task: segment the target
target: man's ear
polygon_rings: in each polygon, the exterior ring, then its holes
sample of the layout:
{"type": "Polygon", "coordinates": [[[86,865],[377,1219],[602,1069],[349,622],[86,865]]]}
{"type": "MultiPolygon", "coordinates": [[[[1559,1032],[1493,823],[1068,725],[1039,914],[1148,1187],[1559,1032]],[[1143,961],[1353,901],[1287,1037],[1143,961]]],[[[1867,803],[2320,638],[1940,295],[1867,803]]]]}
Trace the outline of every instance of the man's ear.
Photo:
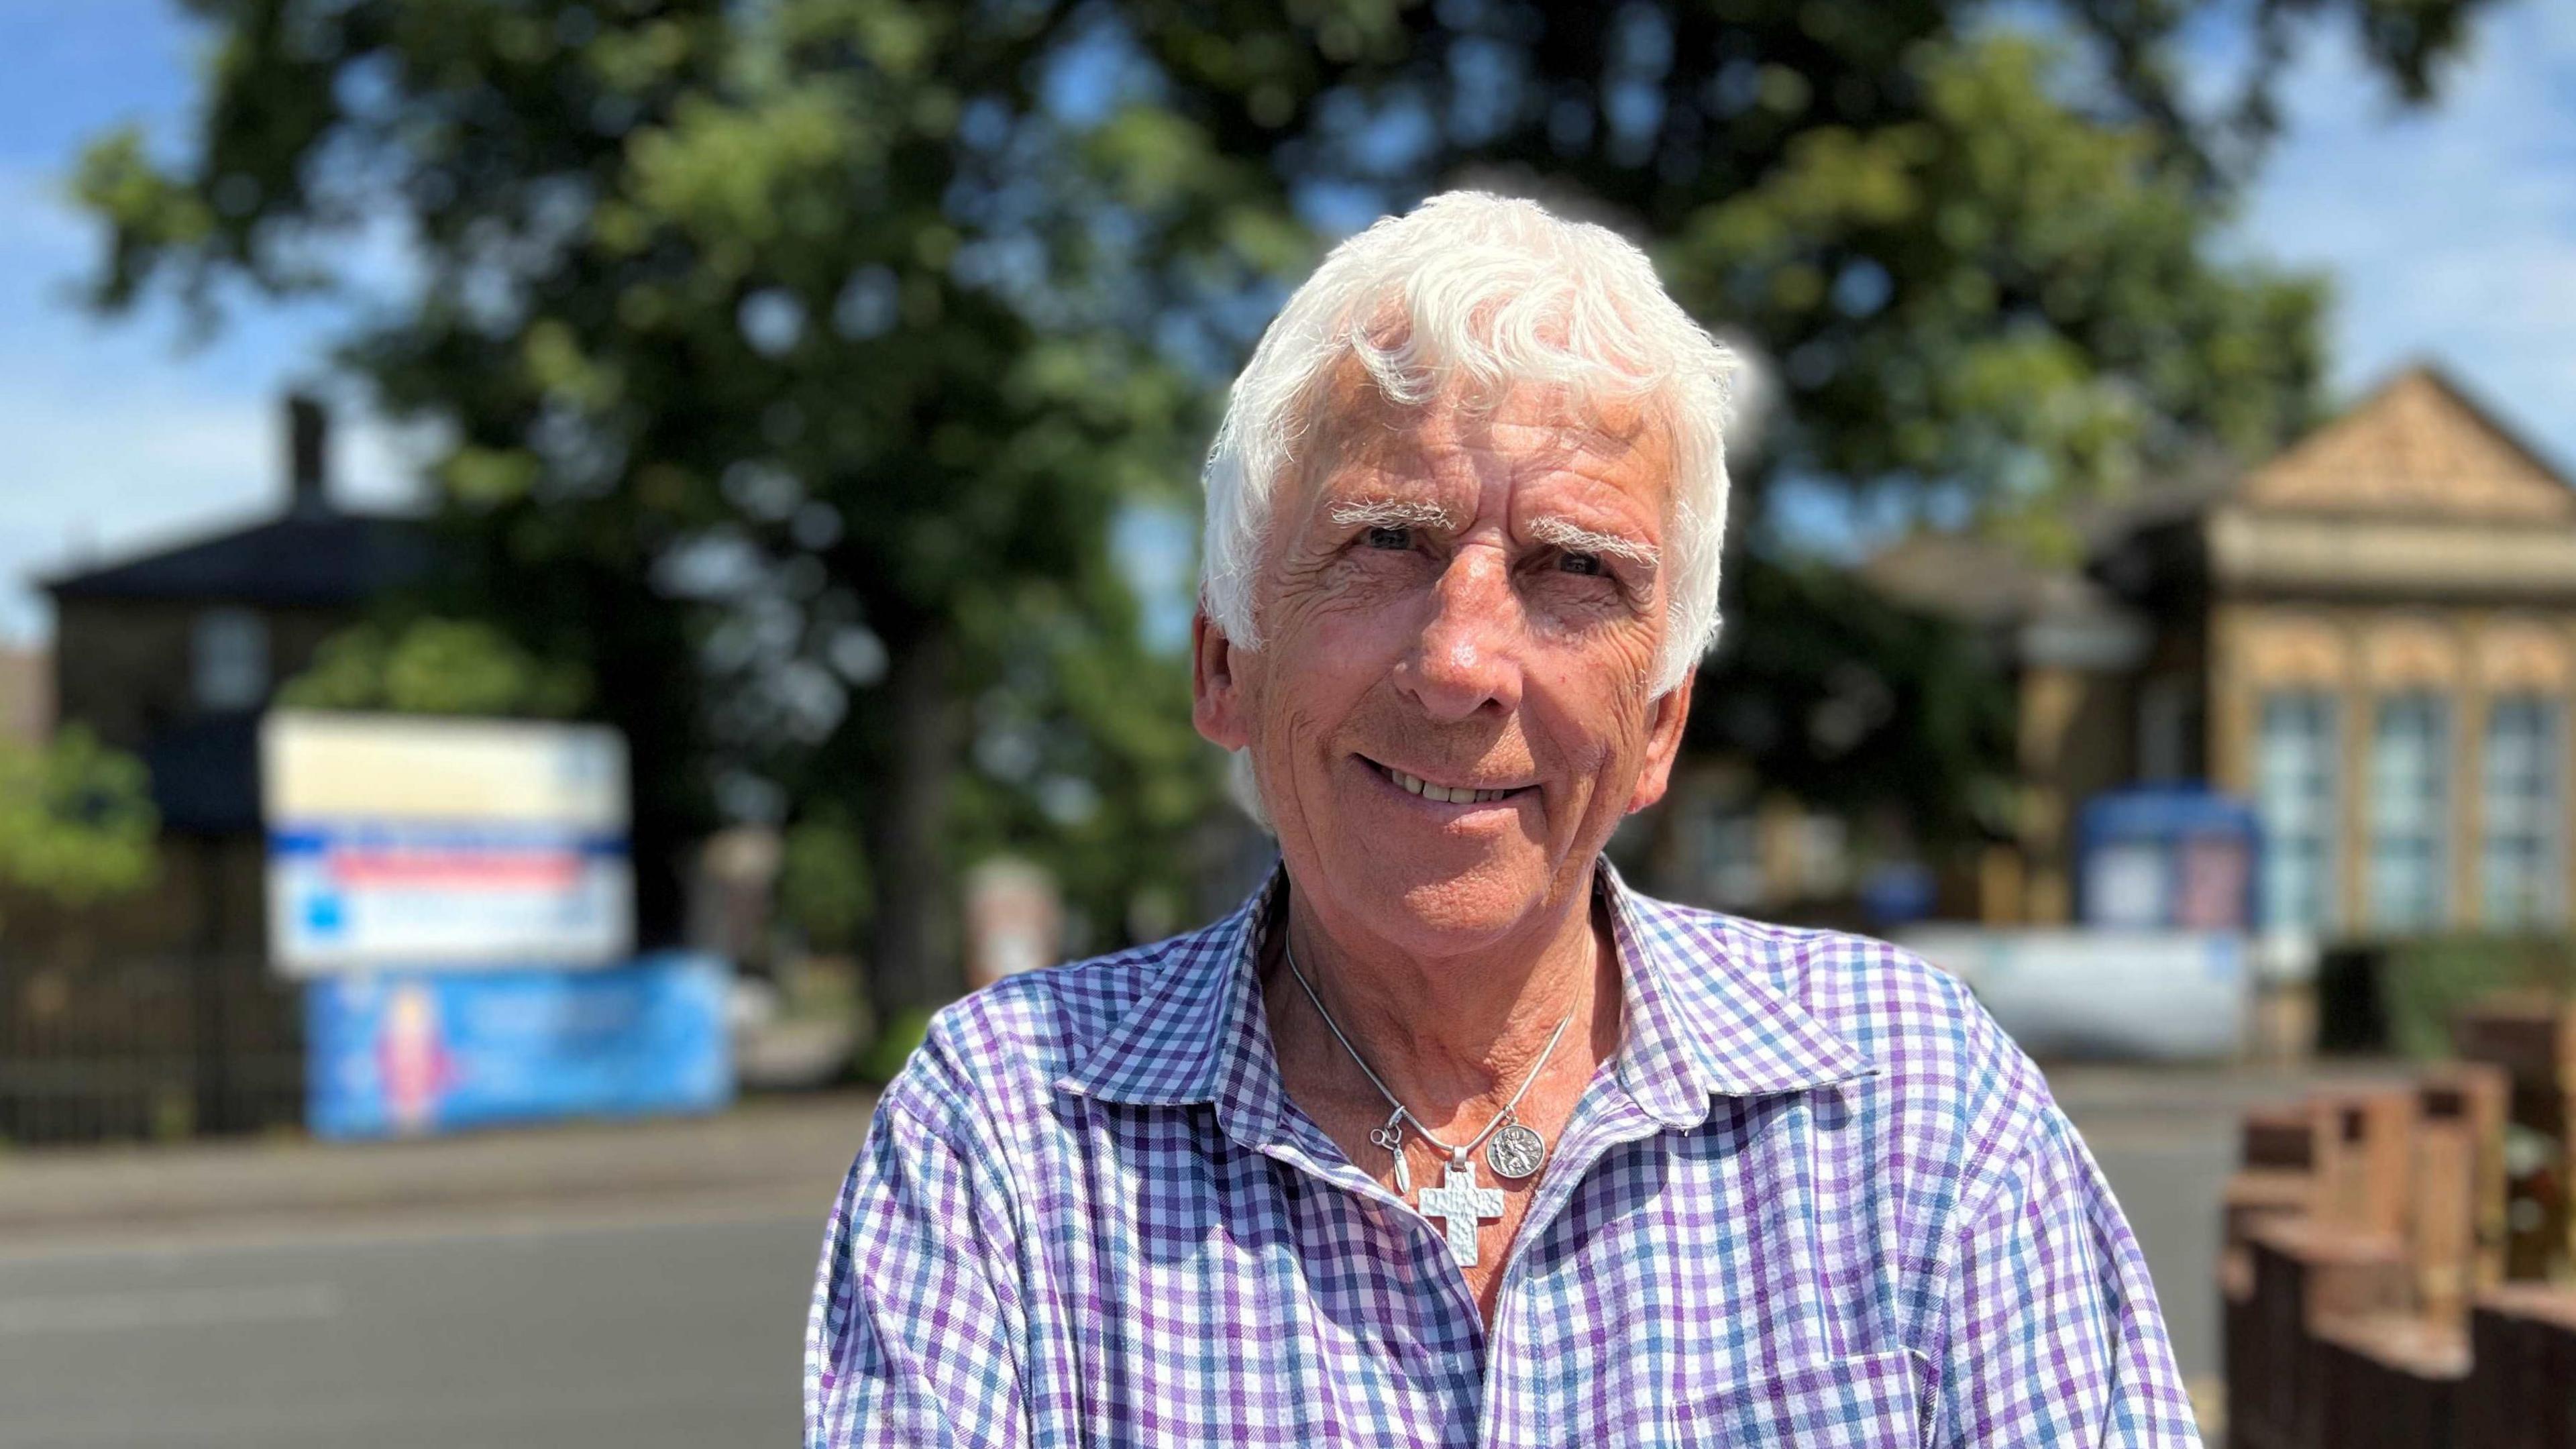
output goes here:
{"type": "Polygon", "coordinates": [[[1655,804],[1665,795],[1685,730],[1696,671],[1695,665],[1672,690],[1652,702],[1645,759],[1626,811],[1632,814],[1655,804]]]}
{"type": "Polygon", "coordinates": [[[1193,678],[1193,724],[1203,737],[1230,751],[1245,748],[1251,742],[1243,681],[1236,671],[1237,651],[1218,624],[1210,618],[1203,605],[1194,614],[1192,625],[1193,678]]]}

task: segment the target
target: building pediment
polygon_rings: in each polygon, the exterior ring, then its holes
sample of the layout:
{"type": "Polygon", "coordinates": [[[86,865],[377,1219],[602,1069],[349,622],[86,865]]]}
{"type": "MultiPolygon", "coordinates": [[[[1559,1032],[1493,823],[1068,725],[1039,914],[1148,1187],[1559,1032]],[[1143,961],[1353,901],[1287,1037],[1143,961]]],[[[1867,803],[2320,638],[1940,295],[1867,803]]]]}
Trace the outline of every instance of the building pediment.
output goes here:
{"type": "Polygon", "coordinates": [[[2240,509],[2523,524],[2555,523],[2576,532],[2576,490],[2492,415],[2433,367],[2417,366],[2399,375],[2349,411],[2243,478],[2233,501],[2240,509]]]}

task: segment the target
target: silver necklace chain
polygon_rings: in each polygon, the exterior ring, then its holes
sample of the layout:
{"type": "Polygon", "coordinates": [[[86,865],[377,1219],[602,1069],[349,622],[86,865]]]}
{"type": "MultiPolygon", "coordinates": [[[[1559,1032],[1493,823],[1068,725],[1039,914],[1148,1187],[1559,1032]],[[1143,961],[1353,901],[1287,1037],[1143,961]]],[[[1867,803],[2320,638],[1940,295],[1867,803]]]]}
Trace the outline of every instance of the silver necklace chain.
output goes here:
{"type": "MultiPolygon", "coordinates": [[[[1469,1143],[1454,1147],[1435,1136],[1385,1084],[1333,1018],[1297,964],[1283,922],[1281,940],[1286,965],[1331,1034],[1393,1109],[1390,1127],[1397,1121],[1409,1122],[1417,1134],[1433,1147],[1448,1155],[1452,1169],[1463,1169],[1474,1149],[1506,1123],[1514,1120],[1516,1110],[1573,1020],[1571,1007],[1550,1037],[1519,1088],[1496,1116],[1469,1143]]],[[[1405,1177],[1400,1141],[1389,1148],[1395,1155],[1399,1177],[1405,1177]]]]}

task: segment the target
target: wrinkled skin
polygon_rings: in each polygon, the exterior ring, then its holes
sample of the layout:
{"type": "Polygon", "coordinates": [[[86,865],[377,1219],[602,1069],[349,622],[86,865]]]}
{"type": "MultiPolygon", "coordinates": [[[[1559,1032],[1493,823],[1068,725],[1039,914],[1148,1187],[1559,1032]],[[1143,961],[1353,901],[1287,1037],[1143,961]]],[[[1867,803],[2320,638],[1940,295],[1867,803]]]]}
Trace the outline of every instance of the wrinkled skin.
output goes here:
{"type": "Polygon", "coordinates": [[[1665,584],[1655,564],[1565,543],[1564,524],[1663,551],[1672,498],[1669,439],[1648,415],[1522,387],[1485,410],[1442,399],[1409,409],[1384,402],[1361,380],[1343,378],[1307,451],[1309,463],[1278,484],[1256,607],[1263,646],[1239,649],[1203,614],[1196,623],[1196,725],[1215,743],[1247,750],[1293,878],[1331,937],[1350,951],[1426,963],[1517,946],[1543,954],[1572,926],[1565,910],[1621,816],[1656,802],[1665,790],[1689,703],[1690,679],[1659,698],[1650,689],[1665,622],[1665,584]],[[1492,803],[1443,804],[1406,792],[1381,765],[1442,785],[1516,790],[1492,803]],[[1446,515],[1446,522],[1396,517],[1406,508],[1446,515]]]}

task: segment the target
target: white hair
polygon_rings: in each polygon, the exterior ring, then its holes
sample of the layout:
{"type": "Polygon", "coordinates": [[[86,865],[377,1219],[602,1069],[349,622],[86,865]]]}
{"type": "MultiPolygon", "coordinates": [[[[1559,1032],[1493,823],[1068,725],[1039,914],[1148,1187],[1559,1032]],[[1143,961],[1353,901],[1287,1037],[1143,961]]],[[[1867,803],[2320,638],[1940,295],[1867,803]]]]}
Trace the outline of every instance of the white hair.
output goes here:
{"type": "MultiPolygon", "coordinates": [[[[1720,565],[1728,498],[1724,445],[1736,359],[1668,297],[1642,251],[1607,228],[1560,219],[1534,202],[1462,190],[1431,197],[1405,216],[1385,218],[1336,247],[1287,301],[1235,381],[1203,471],[1206,505],[1201,604],[1231,642],[1257,651],[1261,638],[1255,598],[1275,484],[1296,465],[1343,362],[1356,358],[1389,402],[1412,406],[1457,390],[1472,400],[1493,400],[1517,384],[1559,385],[1582,401],[1649,402],[1671,438],[1674,475],[1664,560],[1668,615],[1652,682],[1657,695],[1676,688],[1718,634],[1720,565]]],[[[1233,776],[1237,801],[1262,820],[1245,757],[1238,752],[1233,776]]]]}

